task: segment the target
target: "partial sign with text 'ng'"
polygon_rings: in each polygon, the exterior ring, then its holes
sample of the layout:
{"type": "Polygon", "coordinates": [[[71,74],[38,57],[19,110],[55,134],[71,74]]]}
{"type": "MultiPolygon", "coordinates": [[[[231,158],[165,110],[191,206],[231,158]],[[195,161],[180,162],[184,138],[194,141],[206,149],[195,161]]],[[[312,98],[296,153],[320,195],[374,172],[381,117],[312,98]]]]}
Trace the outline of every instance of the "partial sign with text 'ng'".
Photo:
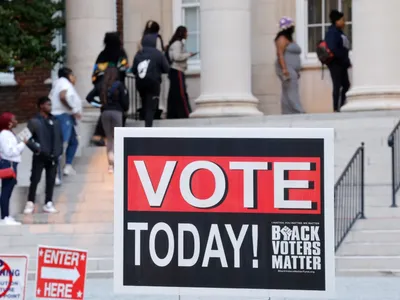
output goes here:
{"type": "Polygon", "coordinates": [[[114,273],[114,285],[116,293],[192,295],[218,295],[288,297],[295,296],[318,297],[332,296],[334,286],[333,209],[333,129],[195,128],[164,128],[142,129],[116,129],[115,214],[114,218],[115,226],[115,264],[119,266],[114,273]]]}
{"type": "Polygon", "coordinates": [[[84,294],[86,274],[87,251],[83,250],[64,248],[45,246],[38,246],[36,290],[35,289],[36,298],[59,299],[84,299],[84,294]]]}

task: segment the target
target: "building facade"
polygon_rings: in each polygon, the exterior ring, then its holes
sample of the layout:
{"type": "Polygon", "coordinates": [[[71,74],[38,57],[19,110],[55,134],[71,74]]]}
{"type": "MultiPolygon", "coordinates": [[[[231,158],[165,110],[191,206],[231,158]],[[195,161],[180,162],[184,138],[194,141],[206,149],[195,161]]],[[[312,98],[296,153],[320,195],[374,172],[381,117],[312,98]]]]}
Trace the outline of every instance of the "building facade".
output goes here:
{"type": "Polygon", "coordinates": [[[127,52],[132,56],[140,40],[144,24],[149,18],[160,22],[164,39],[168,40],[177,26],[184,25],[188,27],[189,37],[186,43],[188,50],[200,54],[190,60],[187,83],[192,106],[199,110],[206,110],[198,116],[242,114],[258,114],[253,110],[247,110],[245,105],[238,105],[238,110],[217,112],[223,107],[233,107],[237,96],[228,94],[239,85],[243,88],[237,92],[239,98],[244,97],[249,102],[253,101],[252,96],[258,100],[257,109],[264,114],[280,114],[280,83],[275,74],[274,66],[276,55],[274,40],[278,27],[279,17],[290,16],[296,20],[296,39],[302,49],[303,69],[301,83],[301,98],[307,113],[332,112],[330,73],[326,69],[322,79],[322,70],[315,53],[317,42],[322,39],[329,24],[328,16],[331,9],[336,8],[344,11],[347,19],[347,33],[352,37],[352,19],[351,0],[236,0],[220,0],[216,1],[202,0],[124,0],[124,39],[127,52]],[[214,94],[220,94],[219,98],[232,98],[232,103],[212,103],[202,108],[201,102],[205,92],[207,96],[214,91],[201,91],[208,88],[215,89],[214,94]],[[212,83],[225,89],[221,91],[216,87],[211,87],[212,83]],[[210,17],[206,14],[212,10],[210,17]],[[230,58],[226,62],[224,56],[230,58]]]}
{"type": "MultiPolygon", "coordinates": [[[[301,46],[303,69],[300,82],[301,100],[308,113],[332,112],[331,82],[328,70],[322,70],[315,53],[316,44],[323,38],[330,23],[328,17],[330,10],[335,8],[343,11],[347,22],[346,31],[353,45],[351,54],[353,63],[350,76],[352,84],[347,105],[342,110],[400,109],[400,76],[392,61],[400,47],[396,40],[387,39],[383,33],[387,27],[398,28],[400,21],[396,16],[391,17],[400,5],[399,0],[386,0],[385,5],[380,4],[375,0],[154,0],[66,0],[65,12],[67,24],[64,38],[60,37],[67,49],[67,65],[71,67],[78,77],[78,91],[83,98],[91,88],[90,76],[95,59],[102,48],[102,40],[105,32],[119,29],[123,36],[124,46],[131,61],[135,53],[147,20],[151,19],[160,23],[165,43],[169,40],[175,28],[180,25],[186,25],[190,33],[186,44],[188,51],[200,53],[191,59],[189,64],[187,84],[194,112],[191,117],[199,117],[274,114],[280,114],[280,83],[275,74],[276,51],[273,41],[278,29],[278,22],[281,16],[290,16],[296,20],[296,41],[301,46]],[[376,22],[370,22],[368,16],[378,18],[376,22]],[[371,32],[374,36],[375,43],[370,43],[371,32]]],[[[165,100],[168,84],[166,79],[162,95],[165,100]]],[[[165,110],[165,101],[160,104],[165,110]]]]}

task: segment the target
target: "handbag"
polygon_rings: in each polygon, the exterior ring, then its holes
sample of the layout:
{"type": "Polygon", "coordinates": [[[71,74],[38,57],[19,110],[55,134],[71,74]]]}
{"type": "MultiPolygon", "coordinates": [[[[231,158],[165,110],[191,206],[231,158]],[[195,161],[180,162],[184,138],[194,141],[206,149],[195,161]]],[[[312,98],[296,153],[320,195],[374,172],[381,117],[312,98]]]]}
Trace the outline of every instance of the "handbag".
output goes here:
{"type": "Polygon", "coordinates": [[[10,167],[2,169],[0,169],[0,179],[16,179],[16,174],[13,168],[11,163],[10,162],[10,167]]]}

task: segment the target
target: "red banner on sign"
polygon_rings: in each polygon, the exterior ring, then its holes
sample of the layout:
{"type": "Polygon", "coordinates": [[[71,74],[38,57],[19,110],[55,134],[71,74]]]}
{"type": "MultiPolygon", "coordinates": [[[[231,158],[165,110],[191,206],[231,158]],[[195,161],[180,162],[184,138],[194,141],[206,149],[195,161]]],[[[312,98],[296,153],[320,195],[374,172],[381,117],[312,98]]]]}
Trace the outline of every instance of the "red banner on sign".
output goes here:
{"type": "Polygon", "coordinates": [[[128,211],[202,212],[253,213],[321,214],[321,170],[319,158],[279,157],[199,157],[135,156],[129,156],[127,161],[128,169],[127,195],[128,201],[128,211]]]}
{"type": "Polygon", "coordinates": [[[64,248],[60,248],[43,246],[38,247],[37,269],[36,292],[36,297],[39,298],[64,299],[84,299],[84,293],[86,273],[87,251],[64,248]]]}

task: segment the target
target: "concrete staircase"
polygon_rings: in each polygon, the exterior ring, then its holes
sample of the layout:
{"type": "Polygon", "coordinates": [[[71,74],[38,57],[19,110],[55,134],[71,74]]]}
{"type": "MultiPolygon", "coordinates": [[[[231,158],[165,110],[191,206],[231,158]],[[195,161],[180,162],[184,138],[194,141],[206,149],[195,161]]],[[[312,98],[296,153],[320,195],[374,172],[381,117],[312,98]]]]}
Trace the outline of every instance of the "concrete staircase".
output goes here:
{"type": "MultiPolygon", "coordinates": [[[[47,214],[42,212],[44,197],[44,185],[42,184],[38,191],[36,200],[37,204],[35,213],[31,215],[16,214],[16,219],[22,222],[23,226],[5,227],[0,231],[0,253],[15,254],[28,254],[30,258],[29,271],[32,279],[36,269],[37,245],[44,245],[83,249],[88,250],[88,270],[91,277],[100,276],[112,276],[113,262],[113,175],[107,174],[107,164],[105,152],[105,148],[88,148],[82,148],[81,155],[76,160],[76,167],[77,175],[63,178],[63,186],[55,188],[54,202],[60,213],[54,214],[47,214]]],[[[13,212],[22,212],[27,197],[28,185],[22,180],[23,186],[19,185],[13,194],[12,203],[13,212]]],[[[29,160],[25,160],[29,166],[29,160]]]]}
{"type": "MultiPolygon", "coordinates": [[[[366,147],[366,220],[360,220],[341,246],[337,254],[337,272],[342,275],[367,274],[400,274],[400,208],[390,208],[390,152],[386,142],[387,136],[397,121],[400,112],[372,112],[370,113],[353,113],[283,116],[270,116],[246,118],[196,119],[169,121],[157,121],[154,126],[179,127],[261,127],[300,127],[332,127],[336,129],[335,140],[335,174],[337,178],[360,143],[364,140],[366,147]]],[[[88,277],[112,277],[113,263],[113,176],[107,173],[107,165],[104,148],[83,147],[81,155],[76,162],[77,175],[65,179],[61,187],[56,188],[54,202],[60,213],[49,215],[39,212],[31,216],[16,215],[24,224],[19,227],[3,227],[0,232],[0,253],[15,254],[29,254],[31,258],[29,269],[32,277],[36,267],[36,245],[62,246],[85,249],[89,252],[88,277]]],[[[30,165],[29,152],[25,151],[24,161],[19,170],[19,185],[13,196],[12,203],[13,212],[18,213],[22,211],[26,199],[30,165]]],[[[43,201],[43,186],[38,191],[37,201],[40,211],[43,201]]],[[[143,126],[142,122],[130,122],[129,126],[143,126]]]]}

